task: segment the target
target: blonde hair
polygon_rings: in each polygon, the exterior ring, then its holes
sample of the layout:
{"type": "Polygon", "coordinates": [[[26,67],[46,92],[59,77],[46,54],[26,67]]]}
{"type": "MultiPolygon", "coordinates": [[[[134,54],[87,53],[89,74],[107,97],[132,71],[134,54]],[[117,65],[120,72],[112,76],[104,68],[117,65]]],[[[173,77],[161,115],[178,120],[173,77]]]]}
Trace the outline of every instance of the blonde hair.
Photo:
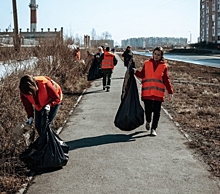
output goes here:
{"type": "Polygon", "coordinates": [[[36,80],[34,80],[33,76],[29,75],[24,75],[26,76],[23,76],[20,80],[19,88],[21,92],[22,93],[28,95],[36,95],[37,89],[38,89],[37,86],[36,80]]]}
{"type": "Polygon", "coordinates": [[[100,45],[100,47],[98,47],[98,50],[103,51],[103,49],[100,45]]]}

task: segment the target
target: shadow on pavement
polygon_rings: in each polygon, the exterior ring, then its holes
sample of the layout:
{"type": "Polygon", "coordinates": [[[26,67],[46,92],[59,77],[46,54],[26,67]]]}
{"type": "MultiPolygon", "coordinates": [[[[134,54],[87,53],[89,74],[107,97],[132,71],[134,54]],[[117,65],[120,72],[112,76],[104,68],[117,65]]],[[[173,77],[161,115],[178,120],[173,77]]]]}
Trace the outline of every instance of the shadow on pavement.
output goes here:
{"type": "Polygon", "coordinates": [[[69,147],[70,151],[71,150],[82,148],[95,146],[107,144],[117,143],[122,142],[126,142],[135,141],[136,139],[145,137],[150,136],[149,134],[145,135],[138,136],[134,136],[147,131],[139,131],[141,132],[136,132],[129,134],[111,134],[99,136],[93,137],[89,137],[80,139],[67,142],[66,142],[69,147]]]}
{"type": "Polygon", "coordinates": [[[57,167],[55,168],[50,168],[40,169],[39,171],[35,171],[34,174],[35,175],[40,175],[49,173],[61,170],[63,167],[57,167]]]}
{"type": "Polygon", "coordinates": [[[83,95],[85,95],[95,93],[102,93],[104,91],[101,89],[99,90],[91,91],[83,93],[83,95]]]}

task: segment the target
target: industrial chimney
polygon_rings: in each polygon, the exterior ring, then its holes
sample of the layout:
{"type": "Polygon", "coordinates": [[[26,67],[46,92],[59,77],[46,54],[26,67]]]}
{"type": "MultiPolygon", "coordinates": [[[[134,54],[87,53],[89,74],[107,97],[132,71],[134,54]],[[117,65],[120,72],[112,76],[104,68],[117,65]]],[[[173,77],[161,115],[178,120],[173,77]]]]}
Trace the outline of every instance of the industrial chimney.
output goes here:
{"type": "Polygon", "coordinates": [[[37,13],[36,9],[38,8],[38,5],[36,5],[36,0],[30,0],[30,5],[29,3],[30,11],[31,11],[30,14],[31,18],[29,19],[31,20],[30,23],[30,31],[32,32],[37,31],[37,25],[36,27],[37,21],[37,15],[36,11],[37,13]]]}

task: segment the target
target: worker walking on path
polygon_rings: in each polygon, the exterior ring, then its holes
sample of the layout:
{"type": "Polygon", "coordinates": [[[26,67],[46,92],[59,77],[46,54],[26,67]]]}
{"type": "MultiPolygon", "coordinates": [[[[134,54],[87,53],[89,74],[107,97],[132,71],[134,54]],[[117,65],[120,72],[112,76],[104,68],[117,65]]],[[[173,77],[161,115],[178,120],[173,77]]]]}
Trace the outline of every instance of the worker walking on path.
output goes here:
{"type": "Polygon", "coordinates": [[[128,46],[127,47],[123,54],[122,53],[122,57],[124,57],[124,66],[128,68],[128,66],[132,61],[133,63],[133,51],[132,53],[131,48],[132,47],[128,46]]]}
{"type": "Polygon", "coordinates": [[[103,90],[108,89],[105,91],[109,92],[110,91],[111,81],[111,76],[113,72],[114,67],[117,63],[117,60],[114,54],[110,52],[110,47],[106,47],[106,51],[105,53],[101,55],[101,59],[102,63],[101,67],[103,74],[103,90]]]}
{"type": "Polygon", "coordinates": [[[167,90],[169,95],[169,99],[171,100],[173,95],[173,91],[169,77],[168,73],[168,69],[163,56],[164,52],[162,47],[156,47],[153,51],[153,56],[151,59],[144,62],[143,68],[141,72],[135,70],[134,68],[135,74],[136,76],[142,79],[142,99],[144,103],[145,107],[146,121],[146,129],[149,130],[152,117],[152,113],[154,113],[153,116],[153,121],[151,127],[151,133],[152,137],[157,135],[156,131],[158,124],[160,116],[161,106],[164,99],[165,87],[167,90]]]}

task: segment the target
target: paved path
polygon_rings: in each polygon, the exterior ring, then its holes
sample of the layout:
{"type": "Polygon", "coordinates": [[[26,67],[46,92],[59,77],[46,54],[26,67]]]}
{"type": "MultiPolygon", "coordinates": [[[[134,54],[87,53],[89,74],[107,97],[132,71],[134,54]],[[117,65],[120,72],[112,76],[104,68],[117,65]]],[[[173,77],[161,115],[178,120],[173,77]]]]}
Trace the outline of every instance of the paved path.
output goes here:
{"type": "Polygon", "coordinates": [[[96,80],[83,96],[82,100],[73,113],[60,136],[70,145],[69,160],[67,166],[60,170],[36,176],[27,192],[29,194],[112,194],[189,194],[215,194],[220,193],[220,184],[207,170],[205,165],[194,157],[191,151],[185,145],[186,140],[166,114],[162,111],[157,137],[151,137],[148,132],[144,129],[144,125],[130,132],[123,132],[114,126],[114,118],[120,103],[120,97],[125,69],[121,60],[115,70],[113,75],[111,92],[107,93],[102,90],[101,80],[96,80]]]}

